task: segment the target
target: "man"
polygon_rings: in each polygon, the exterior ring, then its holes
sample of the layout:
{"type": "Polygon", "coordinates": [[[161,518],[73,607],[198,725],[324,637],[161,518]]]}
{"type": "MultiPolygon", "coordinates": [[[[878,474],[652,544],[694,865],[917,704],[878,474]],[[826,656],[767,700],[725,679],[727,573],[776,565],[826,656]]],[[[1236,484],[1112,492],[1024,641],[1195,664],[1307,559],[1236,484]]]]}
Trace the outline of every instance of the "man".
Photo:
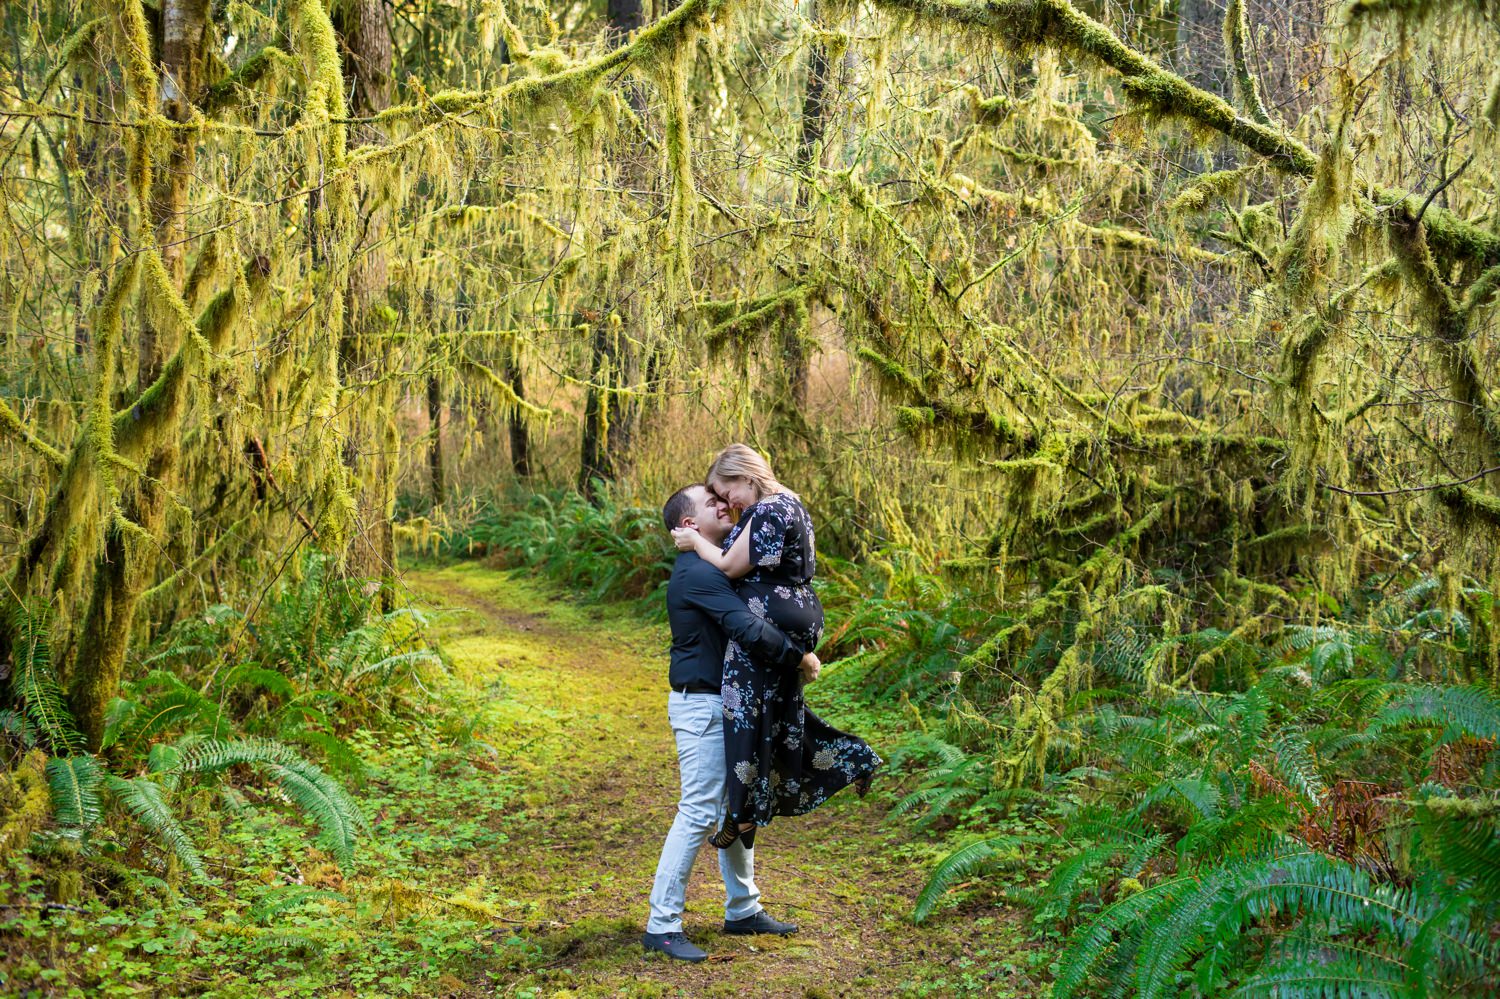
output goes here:
{"type": "MultiPolygon", "coordinates": [[[[735,592],[728,578],[693,552],[679,552],[666,592],[672,636],[668,714],[678,750],[681,790],[676,816],[664,843],[650,898],[650,913],[642,946],[683,961],[700,962],[708,955],[684,937],[682,924],[687,882],[700,849],[720,823],[725,809],[725,761],[720,690],[723,658],[728,638],[753,651],[759,660],[801,667],[807,677],[815,676],[820,666],[817,657],[798,648],[776,626],[752,613],[735,592]]],[[[718,854],[726,895],[724,932],[731,934],[793,934],[798,927],[772,919],[761,907],[753,875],[753,852],[739,840],[718,854]]],[[[662,515],[666,528],[693,527],[712,542],[721,542],[732,526],[728,508],[701,484],[679,489],[666,503],[662,515]]]]}

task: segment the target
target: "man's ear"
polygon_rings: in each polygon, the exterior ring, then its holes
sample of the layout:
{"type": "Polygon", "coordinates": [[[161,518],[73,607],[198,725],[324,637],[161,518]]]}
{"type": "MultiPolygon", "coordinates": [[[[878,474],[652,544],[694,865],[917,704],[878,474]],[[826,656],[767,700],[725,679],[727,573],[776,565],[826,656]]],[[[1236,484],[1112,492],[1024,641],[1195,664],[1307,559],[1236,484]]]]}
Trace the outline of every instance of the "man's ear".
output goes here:
{"type": "Polygon", "coordinates": [[[690,515],[682,518],[678,525],[679,528],[691,528],[696,530],[698,526],[695,517],[690,515]]]}

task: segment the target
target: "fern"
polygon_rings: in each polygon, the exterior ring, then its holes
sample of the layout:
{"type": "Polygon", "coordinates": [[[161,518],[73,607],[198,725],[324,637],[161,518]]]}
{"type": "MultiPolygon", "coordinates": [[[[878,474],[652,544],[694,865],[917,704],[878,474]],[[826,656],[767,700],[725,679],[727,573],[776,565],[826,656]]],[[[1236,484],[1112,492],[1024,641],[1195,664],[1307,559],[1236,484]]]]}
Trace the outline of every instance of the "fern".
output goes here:
{"type": "Polygon", "coordinates": [[[1193,811],[1195,819],[1214,819],[1219,815],[1222,793],[1215,783],[1199,777],[1171,777],[1160,782],[1145,795],[1135,811],[1136,815],[1142,813],[1146,808],[1165,798],[1175,796],[1187,804],[1193,811]]]}
{"type": "Polygon", "coordinates": [[[1278,733],[1272,742],[1278,767],[1285,782],[1315,806],[1320,803],[1326,791],[1324,783],[1310,755],[1306,738],[1302,733],[1288,728],[1278,733]]]}
{"type": "Polygon", "coordinates": [[[913,921],[920,924],[928,917],[939,900],[960,879],[990,864],[998,855],[1019,849],[1028,842],[1025,838],[1011,835],[1002,835],[973,843],[956,850],[937,865],[918,897],[913,912],[913,921]]]}
{"type": "Polygon", "coordinates": [[[1444,687],[1432,686],[1411,688],[1393,699],[1375,720],[1374,725],[1384,728],[1415,726],[1438,727],[1446,730],[1445,741],[1463,734],[1479,739],[1500,740],[1500,698],[1480,687],[1444,687]]]}
{"type": "Polygon", "coordinates": [[[323,900],[334,900],[347,903],[347,897],[336,891],[298,884],[272,888],[255,901],[247,911],[250,918],[262,924],[267,924],[275,917],[314,901],[323,900]]]}
{"type": "Polygon", "coordinates": [[[320,841],[343,867],[352,866],[358,811],[341,794],[331,791],[338,786],[310,764],[297,767],[274,763],[266,763],[265,768],[281,787],[291,801],[311,817],[321,830],[320,841]]]}
{"type": "Polygon", "coordinates": [[[1080,884],[1088,877],[1107,865],[1121,853],[1121,843],[1111,841],[1089,847],[1077,853],[1054,868],[1048,879],[1046,886],[1036,889],[1033,895],[1034,903],[1040,911],[1038,917],[1051,914],[1064,919],[1070,914],[1079,893],[1080,884]]]}
{"type": "Polygon", "coordinates": [[[1226,996],[1247,999],[1262,999],[1272,995],[1279,999],[1402,999],[1415,994],[1405,988],[1400,978],[1380,973],[1389,969],[1367,961],[1329,959],[1314,955],[1290,958],[1261,971],[1229,992],[1226,996]]]}
{"type": "Polygon", "coordinates": [[[1492,903],[1500,903],[1500,802],[1493,798],[1486,800],[1443,799],[1433,797],[1416,807],[1416,816],[1423,839],[1436,856],[1442,870],[1455,878],[1464,889],[1479,899],[1492,903]]]}
{"type": "Polygon", "coordinates": [[[295,805],[308,814],[321,831],[322,841],[342,866],[352,865],[356,835],[359,830],[369,831],[357,805],[342,787],[321,770],[284,745],[263,739],[211,740],[197,745],[184,754],[179,768],[185,773],[215,773],[237,764],[251,765],[266,771],[295,805]]]}
{"type": "Polygon", "coordinates": [[[289,699],[296,696],[297,690],[291,681],[281,672],[248,662],[239,664],[221,675],[215,685],[219,690],[240,689],[258,689],[275,696],[289,699]]]}
{"type": "Polygon", "coordinates": [[[112,776],[107,780],[112,796],[161,844],[168,848],[198,880],[207,880],[206,870],[195,848],[165,800],[162,787],[149,777],[126,779],[112,776]]]}
{"type": "Polygon", "coordinates": [[[1093,920],[1080,926],[1069,940],[1060,958],[1053,994],[1060,999],[1072,996],[1087,983],[1090,974],[1112,947],[1119,943],[1119,936],[1128,930],[1145,924],[1156,910],[1171,901],[1174,892],[1181,889],[1183,880],[1172,880],[1155,885],[1115,903],[1093,920]]]}
{"type": "Polygon", "coordinates": [[[15,737],[25,748],[31,748],[36,745],[38,732],[37,728],[24,714],[8,708],[0,710],[0,734],[15,737]]]}
{"type": "Polygon", "coordinates": [[[47,762],[45,770],[57,821],[63,825],[88,829],[97,823],[102,813],[99,791],[104,779],[104,769],[97,758],[87,755],[66,757],[55,757],[47,762]]]}
{"type": "Polygon", "coordinates": [[[119,746],[128,751],[138,751],[156,737],[174,729],[195,728],[213,734],[219,732],[225,724],[219,703],[205,696],[175,676],[163,670],[154,670],[131,686],[133,690],[157,689],[138,701],[131,703],[106,726],[104,746],[119,746]]]}
{"type": "Polygon", "coordinates": [[[1213,870],[1183,886],[1184,890],[1174,896],[1170,907],[1145,924],[1136,963],[1136,988],[1140,999],[1156,999],[1163,996],[1179,994],[1177,976],[1199,946],[1202,939],[1201,924],[1221,905],[1230,874],[1222,870],[1213,870]]]}
{"type": "Polygon", "coordinates": [[[11,694],[27,718],[54,751],[66,755],[77,752],[82,742],[71,715],[66,708],[61,688],[51,663],[51,652],[45,615],[24,604],[12,606],[8,624],[12,638],[11,694]]]}

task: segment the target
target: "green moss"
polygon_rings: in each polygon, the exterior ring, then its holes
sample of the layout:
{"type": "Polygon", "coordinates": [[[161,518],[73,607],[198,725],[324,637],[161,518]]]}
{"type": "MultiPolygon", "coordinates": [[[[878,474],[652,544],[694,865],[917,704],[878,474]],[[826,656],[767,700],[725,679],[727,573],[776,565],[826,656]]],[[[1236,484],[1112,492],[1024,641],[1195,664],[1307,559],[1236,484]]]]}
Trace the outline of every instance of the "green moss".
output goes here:
{"type": "Polygon", "coordinates": [[[1166,205],[1166,211],[1170,214],[1191,214],[1205,211],[1215,199],[1224,198],[1241,187],[1243,183],[1259,170],[1258,163],[1242,167],[1203,174],[1184,186],[1166,205]]]}
{"type": "Polygon", "coordinates": [[[1217,131],[1266,158],[1277,170],[1310,175],[1317,159],[1305,145],[1261,123],[1239,117],[1223,99],[1191,85],[1125,43],[1111,31],[1064,0],[1006,0],[982,4],[960,0],[877,0],[877,6],[911,15],[946,21],[972,29],[983,29],[997,42],[1017,49],[1046,44],[1105,65],[1122,74],[1126,91],[1143,110],[1156,117],[1178,118],[1202,128],[1217,131]]]}
{"type": "Polygon", "coordinates": [[[1015,102],[1010,98],[1003,95],[980,99],[976,91],[973,102],[973,112],[976,124],[988,127],[996,127],[1004,123],[1015,109],[1015,102]]]}
{"type": "Polygon", "coordinates": [[[239,102],[243,92],[257,87],[294,67],[296,63],[288,53],[273,45],[266,45],[257,51],[235,70],[206,88],[199,102],[205,115],[212,115],[232,106],[239,102]]]}
{"type": "Polygon", "coordinates": [[[1491,529],[1500,529],[1500,497],[1466,485],[1456,485],[1432,491],[1434,496],[1456,519],[1463,526],[1485,526],[1491,529]]]}
{"type": "Polygon", "coordinates": [[[894,360],[867,346],[862,346],[856,349],[856,356],[870,364],[879,376],[881,382],[898,394],[920,395],[924,390],[923,382],[903,366],[894,360]]]}
{"type": "Polygon", "coordinates": [[[1274,126],[1260,93],[1259,84],[1250,65],[1246,50],[1246,38],[1249,34],[1246,22],[1246,10],[1244,0],[1230,0],[1226,7],[1223,29],[1225,50],[1229,57],[1236,98],[1252,120],[1268,128],[1274,126]]]}
{"type": "Polygon", "coordinates": [[[26,446],[36,452],[55,468],[60,469],[65,465],[66,459],[62,453],[38,437],[16,414],[4,400],[0,398],[0,428],[10,432],[26,446]]]}

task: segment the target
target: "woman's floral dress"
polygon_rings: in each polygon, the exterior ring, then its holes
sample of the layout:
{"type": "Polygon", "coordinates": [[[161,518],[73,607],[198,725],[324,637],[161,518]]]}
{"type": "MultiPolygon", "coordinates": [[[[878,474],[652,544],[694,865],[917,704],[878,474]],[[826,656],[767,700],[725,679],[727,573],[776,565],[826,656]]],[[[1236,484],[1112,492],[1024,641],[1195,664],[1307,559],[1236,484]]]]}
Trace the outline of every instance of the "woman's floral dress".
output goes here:
{"type": "MultiPolygon", "coordinates": [[[[767,824],[773,816],[803,814],[820,805],[840,789],[871,773],[882,761],[863,740],[832,728],[805,707],[800,670],[758,662],[731,640],[726,651],[722,691],[724,711],[729,815],[734,821],[767,824]]],[[[770,620],[805,650],[816,648],[825,621],[820,601],[809,584],[815,570],[814,533],[809,515],[801,503],[787,492],[769,496],[747,510],[723,543],[726,551],[748,530],[751,572],[735,584],[753,612],[770,620]]]]}

